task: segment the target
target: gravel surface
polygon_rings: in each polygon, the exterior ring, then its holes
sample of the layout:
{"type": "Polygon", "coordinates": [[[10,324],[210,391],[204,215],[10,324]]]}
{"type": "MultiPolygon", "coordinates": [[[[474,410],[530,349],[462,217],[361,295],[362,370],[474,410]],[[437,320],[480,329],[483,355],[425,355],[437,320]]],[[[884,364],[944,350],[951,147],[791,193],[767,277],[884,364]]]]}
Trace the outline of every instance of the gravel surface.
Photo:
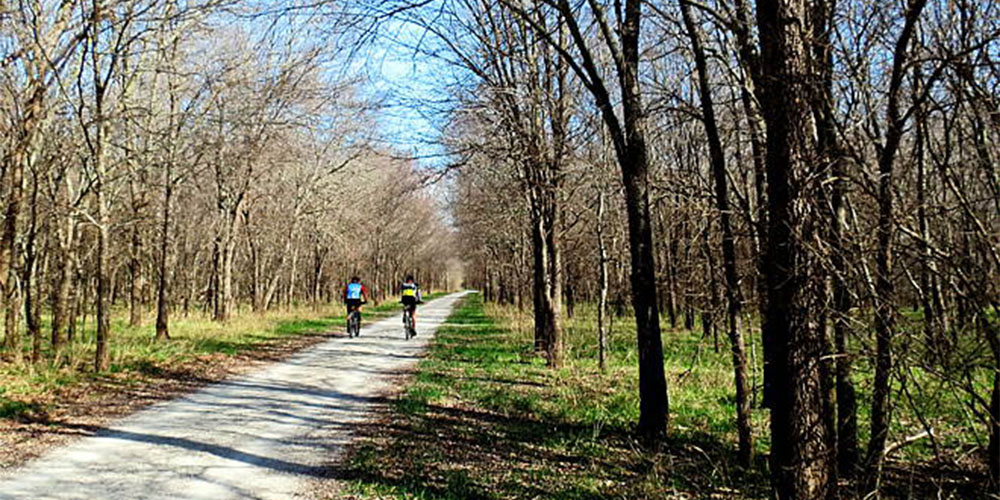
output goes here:
{"type": "Polygon", "coordinates": [[[359,338],[336,338],[252,373],[217,383],[178,399],[157,404],[121,420],[98,433],[52,451],[0,477],[0,499],[228,499],[232,498],[269,499],[304,498],[311,482],[322,478],[351,436],[352,424],[365,421],[395,375],[411,366],[420,358],[429,338],[449,314],[463,292],[441,298],[422,306],[418,314],[418,336],[406,342],[398,315],[363,327],[359,338]]]}

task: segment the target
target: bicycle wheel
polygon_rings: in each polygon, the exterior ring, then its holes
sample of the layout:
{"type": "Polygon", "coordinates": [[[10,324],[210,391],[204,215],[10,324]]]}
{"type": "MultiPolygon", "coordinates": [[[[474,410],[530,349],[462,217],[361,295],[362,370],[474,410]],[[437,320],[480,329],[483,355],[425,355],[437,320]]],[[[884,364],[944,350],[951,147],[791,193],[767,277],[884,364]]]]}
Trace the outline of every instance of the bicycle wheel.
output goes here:
{"type": "Polygon", "coordinates": [[[360,324],[358,311],[352,311],[349,320],[348,325],[348,329],[349,337],[357,337],[359,334],[360,324]]]}
{"type": "Polygon", "coordinates": [[[404,310],[403,320],[404,324],[405,338],[408,340],[413,337],[413,325],[412,314],[410,309],[404,310]]]}

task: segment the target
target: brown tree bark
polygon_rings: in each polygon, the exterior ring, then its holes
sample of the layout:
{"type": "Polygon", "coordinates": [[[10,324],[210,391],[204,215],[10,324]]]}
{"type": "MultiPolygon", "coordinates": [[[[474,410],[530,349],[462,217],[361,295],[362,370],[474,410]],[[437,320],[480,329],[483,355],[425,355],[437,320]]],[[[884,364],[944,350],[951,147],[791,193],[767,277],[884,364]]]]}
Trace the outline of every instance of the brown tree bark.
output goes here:
{"type": "MultiPolygon", "coordinates": [[[[753,223],[757,277],[756,282],[757,310],[761,318],[766,317],[767,311],[766,250],[768,225],[766,168],[765,164],[766,150],[766,127],[760,107],[759,82],[761,78],[760,57],[752,42],[749,6],[745,0],[734,0],[734,17],[732,28],[736,39],[738,60],[740,64],[740,100],[747,124],[747,132],[750,139],[753,169],[754,209],[748,216],[753,223]]],[[[769,382],[774,376],[768,376],[772,362],[769,342],[764,340],[764,406],[769,406],[771,392],[769,382]]]]}
{"type": "MultiPolygon", "coordinates": [[[[64,345],[65,341],[69,340],[70,335],[68,330],[72,326],[73,318],[70,301],[74,270],[73,241],[75,237],[75,223],[69,214],[65,214],[60,210],[53,210],[51,226],[55,228],[54,262],[56,266],[51,303],[52,318],[51,325],[51,341],[53,352],[53,361],[57,364],[62,361],[64,345]]],[[[60,179],[56,188],[59,199],[66,200],[66,193],[65,180],[60,179]]]]}
{"type": "Polygon", "coordinates": [[[144,190],[145,172],[135,164],[134,159],[127,160],[129,169],[129,186],[130,208],[132,212],[133,221],[130,231],[130,241],[128,257],[128,276],[129,326],[136,327],[141,324],[143,315],[145,279],[143,267],[143,226],[141,222],[145,217],[145,211],[147,203],[147,196],[144,190]]]}
{"type": "Polygon", "coordinates": [[[5,329],[6,334],[5,339],[5,345],[10,353],[10,361],[17,363],[23,362],[23,342],[22,333],[20,327],[20,314],[22,307],[22,297],[20,288],[15,286],[16,280],[16,270],[12,269],[8,272],[10,288],[7,293],[4,311],[5,329]]]}
{"type": "Polygon", "coordinates": [[[807,3],[803,0],[757,0],[757,21],[760,37],[762,105],[767,131],[768,238],[766,248],[767,309],[763,329],[770,362],[771,416],[771,474],[776,496],[781,499],[816,500],[833,498],[837,487],[833,479],[834,452],[829,448],[831,432],[824,414],[823,375],[820,365],[824,350],[824,330],[817,324],[824,291],[823,280],[815,274],[820,267],[801,242],[811,240],[815,234],[818,215],[817,200],[812,195],[817,186],[806,185],[812,164],[816,160],[815,125],[811,107],[815,95],[809,87],[816,74],[807,44],[811,36],[807,3]]]}
{"type": "MultiPolygon", "coordinates": [[[[528,187],[531,209],[531,233],[533,264],[533,290],[534,342],[536,352],[548,354],[552,348],[551,344],[553,326],[551,320],[554,316],[553,291],[554,287],[551,258],[554,252],[549,248],[550,240],[547,235],[550,233],[544,213],[548,209],[547,204],[548,200],[543,199],[545,194],[542,188],[536,185],[528,187]]],[[[528,172],[535,172],[531,168],[528,172]]]]}
{"type": "MultiPolygon", "coordinates": [[[[559,203],[554,203],[550,217],[551,221],[547,224],[546,247],[549,254],[549,297],[546,301],[546,333],[547,351],[546,356],[549,367],[559,368],[563,365],[564,344],[562,328],[562,312],[564,277],[564,273],[558,233],[561,227],[559,223],[559,203]]],[[[558,198],[558,192],[552,193],[553,198],[558,198]]]]}
{"type": "Polygon", "coordinates": [[[596,234],[598,245],[598,264],[599,280],[598,303],[598,314],[597,323],[598,331],[599,367],[603,372],[606,368],[608,344],[607,307],[608,299],[608,263],[609,259],[604,236],[605,193],[600,191],[598,197],[598,210],[596,220],[596,234]]]}
{"type": "Polygon", "coordinates": [[[832,27],[835,1],[815,2],[813,6],[813,27],[812,49],[820,76],[816,90],[817,99],[813,104],[813,111],[817,125],[817,145],[819,160],[824,167],[829,169],[828,182],[829,188],[820,192],[822,206],[826,209],[827,227],[824,236],[829,244],[830,275],[826,277],[829,312],[823,315],[823,322],[828,332],[824,341],[833,344],[831,354],[823,364],[824,379],[827,386],[829,413],[828,418],[836,420],[831,426],[835,431],[831,437],[837,451],[837,474],[846,477],[853,477],[859,465],[857,429],[857,398],[851,374],[852,358],[848,350],[848,342],[851,300],[848,284],[848,248],[844,241],[847,226],[845,205],[846,189],[845,155],[838,136],[834,117],[832,27]]]}
{"type": "Polygon", "coordinates": [[[611,53],[620,93],[620,118],[591,49],[590,39],[581,29],[577,12],[568,0],[558,0],[555,4],[566,24],[572,44],[580,56],[574,57],[550,37],[545,40],[561,49],[560,56],[581,78],[594,99],[613,145],[623,180],[630,247],[632,303],[635,315],[639,361],[640,416],[637,430],[651,444],[657,443],[666,435],[669,409],[659,319],[657,283],[649,199],[649,164],[646,140],[646,114],[639,82],[640,36],[642,5],[641,0],[626,0],[623,5],[621,23],[618,29],[612,30],[601,8],[590,3],[605,46],[611,53]]]}
{"type": "Polygon", "coordinates": [[[40,299],[44,277],[44,264],[40,265],[38,261],[38,192],[39,186],[37,175],[33,173],[35,178],[31,184],[31,190],[27,232],[25,236],[24,251],[24,259],[22,269],[22,285],[24,292],[25,318],[28,335],[32,340],[31,359],[31,364],[40,363],[42,343],[40,299]]]}
{"type": "Polygon", "coordinates": [[[831,204],[832,212],[830,241],[833,267],[832,286],[833,309],[832,313],[834,346],[836,359],[837,449],[839,475],[851,478],[857,473],[860,460],[860,455],[857,431],[857,396],[852,377],[852,354],[847,350],[850,331],[850,312],[852,301],[847,281],[848,263],[846,256],[848,249],[844,242],[844,234],[847,228],[845,175],[843,171],[843,160],[836,160],[830,175],[835,179],[831,184],[831,204]]]}
{"type": "Polygon", "coordinates": [[[130,254],[129,259],[129,325],[134,327],[141,325],[143,309],[142,298],[143,281],[144,277],[142,273],[142,264],[140,256],[142,249],[141,229],[137,226],[132,229],[130,254]]]}
{"type": "Polygon", "coordinates": [[[5,323],[5,341],[15,362],[20,362],[22,358],[21,341],[16,309],[20,306],[16,282],[16,273],[15,268],[19,258],[16,244],[17,228],[24,196],[25,180],[25,169],[30,159],[30,154],[41,124],[44,107],[45,88],[37,64],[28,64],[29,70],[33,72],[28,89],[28,96],[24,105],[24,116],[19,126],[12,149],[5,161],[6,184],[9,190],[0,237],[0,296],[7,319],[5,323]]]}
{"type": "Polygon", "coordinates": [[[158,265],[157,300],[157,311],[155,340],[162,341],[170,339],[169,326],[169,274],[168,267],[171,205],[173,194],[173,181],[171,171],[170,161],[168,160],[165,170],[164,179],[164,195],[162,213],[160,240],[160,249],[158,265]]]}
{"type": "MultiPolygon", "coordinates": [[[[98,179],[95,186],[95,203],[97,207],[97,234],[96,275],[97,282],[96,299],[96,324],[97,330],[95,360],[94,369],[98,372],[106,371],[110,365],[110,352],[109,348],[110,330],[110,311],[109,297],[111,284],[109,274],[110,264],[108,256],[110,236],[108,226],[108,211],[106,207],[106,198],[102,179],[98,179]]],[[[99,172],[104,166],[97,166],[99,172]]],[[[98,151],[102,148],[98,145],[98,151]]],[[[98,161],[103,163],[103,159],[98,161]]]]}
{"type": "MultiPolygon", "coordinates": [[[[937,258],[932,250],[935,236],[932,232],[927,211],[928,204],[927,193],[928,186],[927,171],[926,146],[929,136],[926,111],[919,104],[914,117],[916,124],[913,151],[916,170],[916,194],[918,229],[920,237],[921,257],[919,265],[919,285],[921,289],[920,297],[923,313],[925,337],[929,348],[934,352],[938,352],[943,348],[944,334],[949,328],[948,316],[943,303],[940,274],[937,263],[937,258]]],[[[914,96],[922,91],[921,86],[923,77],[919,69],[915,69],[914,96]]]]}
{"type": "Polygon", "coordinates": [[[890,420],[890,381],[892,366],[892,338],[896,329],[897,314],[893,273],[894,207],[894,161],[905,131],[906,114],[901,113],[900,104],[903,77],[905,73],[910,41],[927,0],[908,0],[905,23],[895,45],[887,99],[887,127],[885,139],[878,152],[878,218],[876,226],[877,245],[876,250],[875,319],[876,351],[872,401],[870,438],[866,462],[867,487],[877,489],[880,478],[890,420]]]}
{"type": "Polygon", "coordinates": [[[227,321],[230,317],[235,305],[235,300],[233,287],[235,256],[237,239],[236,235],[239,222],[238,214],[240,207],[238,203],[235,209],[229,211],[227,219],[227,226],[221,258],[220,297],[220,312],[216,320],[227,321]]]}
{"type": "Polygon", "coordinates": [[[722,242],[723,268],[725,279],[726,315],[726,330],[730,341],[735,383],[738,439],[738,460],[742,466],[747,467],[751,464],[753,451],[746,349],[739,323],[742,304],[736,260],[735,238],[732,227],[724,149],[716,120],[706,57],[702,45],[701,28],[695,19],[687,0],[680,0],[681,12],[695,60],[703,123],[708,141],[716,205],[719,215],[722,242]]]}

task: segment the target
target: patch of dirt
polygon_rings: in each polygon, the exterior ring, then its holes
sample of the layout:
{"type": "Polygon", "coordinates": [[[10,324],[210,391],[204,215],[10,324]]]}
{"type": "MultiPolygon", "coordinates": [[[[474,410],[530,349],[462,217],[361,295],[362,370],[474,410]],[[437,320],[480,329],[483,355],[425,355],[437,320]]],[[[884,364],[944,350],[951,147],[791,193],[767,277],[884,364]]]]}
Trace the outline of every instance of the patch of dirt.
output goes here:
{"type": "Polygon", "coordinates": [[[985,450],[977,448],[944,451],[941,457],[920,462],[887,461],[884,471],[884,486],[882,491],[883,497],[904,499],[919,498],[959,499],[973,499],[1000,498],[989,490],[988,472],[986,468],[987,459],[985,450]]]}

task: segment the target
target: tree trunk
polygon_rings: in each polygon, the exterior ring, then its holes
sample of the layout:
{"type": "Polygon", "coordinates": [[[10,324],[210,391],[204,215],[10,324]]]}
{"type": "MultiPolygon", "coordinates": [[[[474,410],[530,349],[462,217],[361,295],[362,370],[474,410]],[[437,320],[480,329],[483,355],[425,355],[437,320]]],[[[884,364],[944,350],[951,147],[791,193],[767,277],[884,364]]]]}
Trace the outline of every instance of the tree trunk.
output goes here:
{"type": "Polygon", "coordinates": [[[225,226],[222,234],[215,238],[215,279],[216,295],[214,320],[222,322],[228,321],[234,306],[233,281],[233,272],[237,239],[236,236],[241,208],[241,203],[237,202],[235,206],[230,207],[222,213],[225,226]]]}
{"type": "Polygon", "coordinates": [[[38,229],[38,180],[36,176],[32,185],[28,225],[24,250],[24,261],[22,270],[25,307],[25,316],[28,336],[32,339],[31,364],[38,364],[41,359],[41,347],[40,296],[44,279],[44,264],[39,268],[37,245],[38,229]]]}
{"type": "Polygon", "coordinates": [[[70,294],[68,298],[69,309],[69,313],[66,342],[71,345],[74,341],[78,326],[78,321],[81,315],[85,315],[85,311],[80,310],[83,306],[81,297],[84,284],[79,269],[79,265],[74,256],[71,274],[73,282],[73,284],[70,288],[70,294]]]}
{"type": "MultiPolygon", "coordinates": [[[[918,227],[921,239],[920,284],[922,289],[921,300],[924,316],[925,333],[929,347],[937,351],[944,338],[943,334],[950,329],[948,317],[943,304],[940,276],[936,260],[932,250],[934,239],[928,220],[927,211],[927,178],[925,148],[929,135],[925,114],[922,110],[914,115],[917,122],[915,144],[914,143],[915,156],[914,160],[917,172],[916,187],[918,227]]],[[[917,80],[921,79],[918,73],[917,80]]]]}
{"type": "Polygon", "coordinates": [[[573,274],[569,274],[565,279],[566,285],[564,289],[565,302],[566,318],[571,319],[575,316],[576,300],[576,287],[574,284],[577,278],[573,274]]]}
{"type": "Polygon", "coordinates": [[[826,277],[828,298],[831,302],[830,313],[823,313],[823,325],[827,331],[823,344],[833,341],[832,355],[822,364],[828,409],[828,418],[836,420],[829,425],[835,430],[831,438],[838,457],[836,473],[845,477],[853,477],[858,466],[857,415],[856,393],[851,376],[851,357],[848,350],[849,319],[851,300],[848,285],[847,246],[844,242],[844,235],[847,228],[845,205],[846,178],[844,153],[838,136],[834,119],[832,25],[835,6],[832,1],[815,3],[813,9],[813,52],[820,74],[819,97],[813,105],[813,111],[817,124],[818,155],[822,164],[829,166],[829,193],[820,190],[822,207],[829,207],[825,215],[828,220],[827,238],[829,242],[829,257],[833,272],[826,277]]]}
{"type": "Polygon", "coordinates": [[[98,27],[102,20],[102,10],[99,3],[95,0],[91,9],[89,23],[92,32],[89,49],[93,74],[94,94],[94,129],[91,150],[92,167],[95,174],[93,194],[97,212],[96,216],[97,242],[96,269],[97,288],[96,293],[96,334],[95,371],[102,372],[108,369],[110,365],[109,339],[110,335],[110,316],[111,312],[109,303],[110,285],[109,275],[111,271],[109,259],[110,228],[109,211],[106,188],[107,175],[104,151],[108,128],[107,117],[104,113],[104,100],[107,88],[106,82],[101,74],[100,53],[98,46],[100,33],[98,27]]]}
{"type": "Polygon", "coordinates": [[[623,159],[623,176],[626,189],[628,222],[630,240],[632,301],[636,319],[639,355],[640,401],[640,419],[638,427],[641,434],[652,440],[658,440],[666,433],[668,409],[667,389],[663,363],[663,354],[658,312],[652,237],[648,199],[648,166],[644,142],[640,141],[640,145],[631,146],[623,159]]]}
{"type": "Polygon", "coordinates": [[[605,207],[605,195],[602,190],[599,194],[596,230],[599,254],[598,253],[599,281],[598,322],[598,332],[599,366],[602,371],[606,370],[606,365],[608,342],[607,320],[606,316],[608,296],[608,254],[605,243],[603,222],[605,207]]]}
{"type": "Polygon", "coordinates": [[[261,307],[260,311],[265,311],[269,309],[271,304],[278,289],[278,286],[280,282],[280,273],[277,268],[266,288],[266,292],[263,296],[261,303],[261,307]]]}
{"type": "Polygon", "coordinates": [[[229,222],[222,259],[221,294],[220,293],[221,311],[219,320],[226,321],[230,318],[234,305],[233,277],[236,243],[236,234],[238,222],[238,209],[234,209],[230,214],[228,218],[229,222]]]}
{"type": "Polygon", "coordinates": [[[552,192],[548,193],[549,205],[545,217],[546,243],[545,247],[548,254],[548,283],[547,296],[545,301],[546,329],[546,354],[548,365],[553,368],[561,368],[563,361],[563,346],[561,312],[562,304],[563,276],[563,269],[558,234],[559,229],[560,207],[558,200],[558,187],[553,187],[552,192]]]}
{"type": "Polygon", "coordinates": [[[667,290],[666,309],[670,326],[673,330],[677,328],[677,310],[678,306],[677,295],[677,266],[675,257],[677,253],[678,238],[671,238],[666,247],[668,252],[666,256],[667,290]]]}
{"type": "Polygon", "coordinates": [[[895,46],[888,91],[887,112],[888,125],[885,140],[878,154],[879,175],[876,261],[875,312],[876,352],[871,415],[871,431],[866,463],[868,487],[877,490],[881,472],[890,419],[890,381],[892,366],[892,338],[896,328],[897,312],[893,275],[894,203],[894,160],[904,134],[906,117],[899,109],[900,96],[910,41],[920,15],[928,0],[908,0],[906,20],[895,46]]]}
{"type": "MultiPolygon", "coordinates": [[[[747,132],[750,138],[753,169],[754,204],[755,210],[748,215],[753,224],[753,235],[755,244],[757,277],[756,281],[757,309],[763,319],[767,313],[766,249],[768,229],[766,189],[766,163],[765,124],[759,105],[758,83],[760,79],[760,61],[751,41],[751,32],[749,7],[745,0],[735,0],[735,21],[733,25],[740,65],[740,99],[747,123],[747,132]]],[[[771,391],[768,383],[773,377],[766,376],[772,363],[769,357],[769,349],[764,348],[764,406],[769,407],[771,391]]]]}
{"type": "Polygon", "coordinates": [[[170,339],[169,326],[169,274],[168,270],[169,252],[170,217],[172,196],[173,190],[169,161],[165,169],[164,188],[164,198],[163,203],[160,241],[159,272],[157,287],[157,311],[155,340],[161,341],[170,339]]]}
{"type": "Polygon", "coordinates": [[[9,279],[8,284],[9,288],[6,295],[5,308],[5,344],[11,355],[11,361],[15,363],[21,363],[23,360],[23,341],[20,328],[21,294],[17,283],[16,270],[13,268],[8,271],[9,279]]]}
{"type": "Polygon", "coordinates": [[[550,252],[546,249],[547,241],[545,234],[544,222],[537,203],[533,198],[532,202],[536,206],[532,208],[532,238],[533,270],[533,282],[534,348],[537,353],[547,353],[549,349],[548,340],[548,316],[547,311],[550,307],[548,303],[551,297],[549,291],[550,284],[549,261],[550,252]]]}
{"type": "Polygon", "coordinates": [[[833,270],[832,283],[834,344],[836,359],[837,448],[838,462],[838,470],[841,476],[849,478],[855,476],[860,460],[857,430],[857,397],[851,374],[852,368],[852,357],[848,350],[848,338],[850,331],[850,312],[852,302],[847,280],[848,265],[846,257],[847,246],[844,242],[843,234],[847,229],[847,224],[845,192],[846,181],[843,171],[843,160],[838,160],[834,163],[832,175],[835,179],[831,185],[832,226],[830,240],[833,270]]]}
{"type": "MultiPolygon", "coordinates": [[[[64,345],[64,341],[70,337],[66,327],[72,328],[74,319],[71,309],[70,298],[74,270],[72,248],[74,237],[74,222],[71,215],[62,213],[58,210],[53,210],[52,225],[55,229],[56,244],[55,249],[56,253],[55,260],[56,266],[51,308],[52,312],[51,331],[51,340],[53,352],[53,361],[57,364],[61,362],[64,345]]],[[[64,193],[64,187],[59,186],[59,192],[64,193]]]]}
{"type": "Polygon", "coordinates": [[[30,309],[28,309],[29,318],[29,330],[32,334],[33,338],[33,347],[32,354],[34,363],[40,362],[42,358],[42,342],[43,334],[41,324],[42,308],[44,289],[44,284],[47,280],[49,256],[47,252],[42,261],[36,282],[34,295],[30,309]]]}
{"type": "Polygon", "coordinates": [[[621,88],[624,123],[624,137],[627,143],[619,156],[625,190],[630,245],[632,301],[636,320],[639,356],[640,416],[638,427],[641,434],[658,441],[667,432],[669,408],[667,386],[664,369],[656,283],[649,198],[648,158],[645,137],[645,109],[642,103],[639,82],[639,49],[641,6],[640,0],[626,0],[625,17],[621,35],[624,63],[621,88]]]}
{"type": "MultiPolygon", "coordinates": [[[[932,272],[929,266],[934,258],[930,250],[929,239],[930,238],[926,207],[926,169],[924,151],[926,133],[924,113],[917,113],[916,135],[914,139],[913,153],[914,157],[913,162],[916,168],[916,195],[918,227],[921,240],[921,257],[918,270],[919,302],[923,314],[924,330],[927,346],[932,352],[936,352],[938,345],[936,327],[935,311],[931,303],[930,281],[932,272]]],[[[918,70],[914,78],[916,82],[920,82],[920,75],[918,70]]]]}
{"type": "Polygon", "coordinates": [[[37,257],[33,259],[34,275],[30,283],[26,283],[25,289],[26,293],[25,309],[26,313],[27,330],[32,339],[32,363],[36,364],[41,361],[42,353],[41,300],[46,279],[48,263],[48,254],[46,253],[41,263],[37,263],[37,257]]]}
{"type": "Polygon", "coordinates": [[[877,225],[875,330],[876,338],[875,373],[872,398],[871,422],[871,431],[866,464],[870,488],[877,488],[888,434],[890,417],[890,381],[892,366],[892,338],[896,328],[895,286],[892,279],[893,261],[892,257],[893,223],[893,177],[892,160],[884,155],[879,164],[879,179],[878,202],[879,212],[877,225]]]}
{"type": "Polygon", "coordinates": [[[251,275],[251,304],[253,312],[260,312],[264,310],[263,300],[264,286],[261,281],[263,272],[262,273],[263,262],[259,251],[252,235],[248,235],[248,240],[251,275]]]}
{"type": "MultiPolygon", "coordinates": [[[[293,305],[298,272],[299,250],[299,246],[297,245],[292,248],[291,262],[290,265],[286,301],[286,307],[290,309],[293,305]]],[[[293,240],[293,236],[289,235],[289,245],[293,240]]]]}
{"type": "Polygon", "coordinates": [[[216,321],[224,321],[223,301],[221,295],[222,257],[223,236],[220,231],[214,239],[213,243],[212,262],[212,273],[210,277],[208,303],[205,305],[213,308],[213,319],[216,321]]]}
{"type": "Polygon", "coordinates": [[[720,345],[717,332],[716,319],[718,312],[721,308],[717,275],[717,268],[715,256],[709,241],[712,233],[710,220],[705,229],[702,248],[705,259],[705,281],[708,285],[708,297],[702,305],[701,315],[703,338],[711,338],[713,342],[713,352],[720,353],[720,345]]]}
{"type": "Polygon", "coordinates": [[[683,312],[684,320],[684,328],[689,331],[694,329],[696,319],[695,315],[694,310],[689,304],[685,303],[683,312]]]}
{"type": "MultiPolygon", "coordinates": [[[[669,410],[659,319],[656,271],[650,211],[647,145],[645,141],[645,109],[642,102],[639,79],[641,0],[625,0],[619,34],[621,46],[612,48],[621,55],[617,73],[619,82],[621,119],[617,115],[611,96],[589,48],[588,39],[580,28],[576,12],[568,0],[557,0],[557,6],[582,58],[582,69],[577,70],[587,74],[591,82],[588,88],[595,100],[613,144],[623,180],[630,245],[632,301],[635,315],[639,365],[640,416],[637,430],[651,444],[656,444],[666,436],[669,410]]],[[[610,29],[602,17],[601,21],[606,34],[610,29]]]]}
{"type": "Polygon", "coordinates": [[[29,93],[23,109],[24,115],[14,136],[15,140],[6,162],[7,185],[10,190],[5,208],[3,226],[0,232],[0,300],[3,300],[8,319],[5,324],[6,336],[15,362],[19,362],[22,357],[19,332],[17,325],[15,306],[19,299],[15,297],[16,279],[14,268],[18,260],[16,241],[17,225],[23,201],[25,182],[24,174],[30,158],[44,113],[44,101],[47,90],[38,64],[34,61],[35,57],[29,57],[27,61],[30,79],[27,89],[29,93]]]}
{"type": "Polygon", "coordinates": [[[324,268],[324,252],[321,252],[321,248],[318,244],[314,246],[314,253],[312,279],[312,285],[311,296],[314,307],[318,307],[321,300],[322,283],[324,268]]]}
{"type": "Polygon", "coordinates": [[[135,327],[140,325],[142,320],[142,292],[143,286],[142,263],[140,257],[140,253],[142,250],[142,243],[140,229],[137,224],[132,228],[131,247],[129,262],[130,285],[129,292],[129,306],[130,310],[129,319],[129,325],[135,327]]]}
{"type": "Polygon", "coordinates": [[[811,36],[806,2],[802,0],[757,0],[757,19],[761,50],[762,107],[767,129],[767,156],[766,167],[769,229],[766,249],[767,311],[763,327],[766,357],[771,366],[764,376],[770,379],[771,435],[772,439],[771,464],[772,483],[778,499],[815,500],[833,498],[837,486],[833,479],[834,452],[829,447],[831,434],[824,411],[823,377],[820,365],[824,350],[824,332],[817,323],[824,281],[814,274],[821,268],[803,244],[814,237],[818,204],[811,191],[819,187],[807,183],[812,161],[816,160],[815,127],[810,104],[814,95],[808,85],[814,80],[815,68],[811,67],[807,42],[811,36]]]}
{"type": "MultiPolygon", "coordinates": [[[[5,325],[5,344],[9,347],[14,363],[22,360],[21,342],[17,319],[16,274],[15,269],[18,258],[16,242],[17,224],[23,199],[24,185],[24,167],[27,156],[27,142],[23,139],[15,144],[7,170],[7,184],[10,190],[4,215],[2,233],[0,233],[0,296],[3,300],[7,318],[5,325]]],[[[25,130],[29,122],[25,118],[25,130]]]]}
{"type": "MultiPolygon", "coordinates": [[[[722,238],[723,269],[725,278],[726,314],[726,326],[731,348],[736,394],[738,439],[738,460],[742,466],[749,467],[752,459],[752,435],[749,391],[747,381],[747,363],[745,343],[739,328],[739,317],[742,306],[739,287],[739,277],[736,265],[735,237],[733,233],[728,195],[728,185],[724,152],[716,120],[706,58],[701,43],[701,31],[686,0],[680,0],[680,7],[696,62],[703,121],[709,146],[716,205],[719,212],[722,238]]],[[[715,293],[713,284],[713,302],[715,293]]]]}
{"type": "MultiPolygon", "coordinates": [[[[106,371],[110,365],[109,339],[110,335],[110,314],[109,295],[110,289],[108,247],[110,240],[108,225],[109,224],[103,183],[103,179],[99,179],[95,188],[95,201],[97,205],[98,242],[96,259],[97,265],[96,324],[97,329],[95,361],[95,371],[100,372],[106,371]]],[[[100,178],[104,176],[99,173],[100,178]]]]}

